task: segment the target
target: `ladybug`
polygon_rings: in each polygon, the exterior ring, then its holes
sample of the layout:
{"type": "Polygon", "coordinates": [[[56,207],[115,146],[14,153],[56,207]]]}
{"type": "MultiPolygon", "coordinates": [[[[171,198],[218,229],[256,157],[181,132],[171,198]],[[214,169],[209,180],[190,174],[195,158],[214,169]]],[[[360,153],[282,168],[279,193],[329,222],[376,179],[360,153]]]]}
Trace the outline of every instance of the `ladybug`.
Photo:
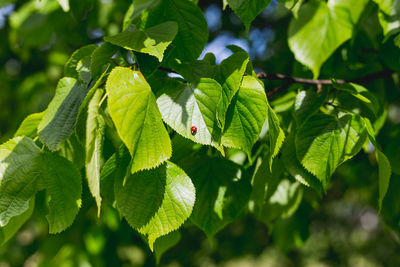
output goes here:
{"type": "Polygon", "coordinates": [[[192,126],[191,129],[191,133],[193,136],[196,135],[197,131],[197,127],[196,126],[192,126]]]}

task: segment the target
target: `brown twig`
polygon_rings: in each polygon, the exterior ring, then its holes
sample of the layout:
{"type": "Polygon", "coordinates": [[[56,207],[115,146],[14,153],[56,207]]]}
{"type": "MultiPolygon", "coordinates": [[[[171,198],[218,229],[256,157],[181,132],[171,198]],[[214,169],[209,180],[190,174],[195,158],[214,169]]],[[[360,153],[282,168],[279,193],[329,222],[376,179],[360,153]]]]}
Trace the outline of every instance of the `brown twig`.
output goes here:
{"type": "MultiPolygon", "coordinates": [[[[264,72],[257,73],[257,77],[261,79],[276,80],[283,80],[287,82],[281,86],[276,88],[268,93],[267,95],[269,98],[275,95],[281,91],[285,89],[290,85],[294,83],[313,85],[317,86],[319,92],[322,85],[331,85],[333,84],[332,80],[328,79],[320,79],[316,80],[303,78],[292,77],[281,74],[274,73],[268,74],[264,72]]],[[[383,71],[366,75],[365,76],[353,79],[335,79],[336,83],[341,84],[350,82],[359,83],[367,83],[374,80],[387,77],[395,72],[392,70],[385,70],[383,71]]]]}
{"type": "MultiPolygon", "coordinates": [[[[257,77],[261,79],[276,80],[285,80],[294,83],[306,84],[311,85],[332,85],[332,79],[319,79],[315,80],[311,79],[301,78],[287,76],[283,74],[274,73],[268,74],[264,72],[257,73],[257,77]]],[[[336,83],[341,84],[349,82],[364,83],[380,78],[383,78],[391,75],[395,71],[391,70],[385,70],[380,72],[367,75],[359,78],[353,79],[336,79],[336,83]]]]}
{"type": "Polygon", "coordinates": [[[109,58],[111,59],[109,60],[117,66],[119,66],[119,65],[113,58],[109,58]]]}
{"type": "MultiPolygon", "coordinates": [[[[312,79],[293,77],[282,74],[276,73],[269,73],[261,72],[257,74],[258,79],[277,80],[282,80],[286,82],[284,84],[268,92],[267,95],[269,98],[284,90],[292,84],[295,83],[310,85],[314,85],[317,86],[319,92],[321,89],[322,85],[332,85],[333,83],[331,79],[315,79],[317,80],[312,79]]],[[[350,82],[359,83],[367,83],[374,80],[387,77],[395,72],[392,70],[385,70],[383,71],[366,75],[365,76],[353,79],[335,79],[336,83],[341,84],[350,82]]],[[[171,73],[177,73],[175,70],[163,67],[158,67],[159,70],[171,73]]]]}

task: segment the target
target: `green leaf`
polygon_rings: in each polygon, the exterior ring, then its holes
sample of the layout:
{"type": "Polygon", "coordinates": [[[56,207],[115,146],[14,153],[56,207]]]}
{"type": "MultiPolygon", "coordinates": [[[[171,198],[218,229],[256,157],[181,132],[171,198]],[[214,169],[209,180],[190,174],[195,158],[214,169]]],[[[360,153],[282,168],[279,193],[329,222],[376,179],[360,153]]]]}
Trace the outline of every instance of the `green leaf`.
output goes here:
{"type": "Polygon", "coordinates": [[[299,182],[316,190],[320,195],[322,191],[322,186],[320,181],[303,167],[298,160],[296,156],[295,143],[295,139],[296,133],[292,130],[288,136],[286,141],[282,148],[282,160],[286,169],[289,173],[292,176],[299,182]]]}
{"type": "Polygon", "coordinates": [[[247,34],[249,31],[250,25],[252,21],[256,18],[256,16],[260,13],[270,4],[271,0],[228,0],[227,2],[232,9],[245,25],[247,34]]]}
{"type": "Polygon", "coordinates": [[[64,67],[64,75],[67,77],[71,77],[76,79],[80,78],[77,70],[78,62],[87,56],[90,56],[97,47],[94,43],[90,45],[84,46],[79,49],[75,51],[66,63],[64,67]]]}
{"type": "Polygon", "coordinates": [[[296,155],[301,164],[321,181],[325,190],[331,176],[338,165],[356,154],[361,148],[365,140],[365,127],[362,118],[357,115],[346,115],[338,119],[332,116],[322,114],[313,116],[299,128],[295,139],[296,147],[296,155]]]}
{"type": "Polygon", "coordinates": [[[106,42],[102,44],[94,50],[91,56],[90,69],[90,70],[92,77],[97,77],[103,74],[105,70],[104,66],[108,63],[110,58],[117,52],[118,48],[118,46],[116,46],[110,43],[106,42]]]}
{"type": "Polygon", "coordinates": [[[272,164],[273,160],[279,152],[285,138],[285,134],[280,126],[279,120],[277,116],[273,110],[268,103],[268,123],[269,127],[268,131],[270,146],[270,162],[269,166],[272,171],[272,164]]]}
{"type": "Polygon", "coordinates": [[[25,212],[29,207],[29,202],[34,196],[38,189],[38,179],[39,175],[38,171],[39,157],[40,154],[39,149],[31,139],[26,137],[16,137],[1,145],[0,146],[0,226],[2,227],[7,225],[12,218],[25,212]]]}
{"type": "Polygon", "coordinates": [[[189,82],[194,83],[198,82],[201,78],[214,78],[217,70],[217,66],[211,64],[207,61],[203,59],[204,60],[199,60],[188,62],[171,62],[170,65],[174,70],[182,76],[185,80],[189,82]]]}
{"type": "Polygon", "coordinates": [[[279,0],[279,2],[287,8],[290,9],[292,9],[296,4],[299,0],[279,0]]]}
{"type": "Polygon", "coordinates": [[[164,198],[167,175],[167,166],[164,164],[154,169],[139,172],[125,176],[120,176],[115,179],[114,193],[115,195],[117,206],[122,216],[124,216],[130,226],[136,229],[139,229],[147,224],[154,216],[160,207],[164,198]]]}
{"type": "MultiPolygon", "coordinates": [[[[314,91],[309,90],[307,91],[301,91],[297,94],[294,106],[294,115],[296,122],[297,126],[299,126],[305,122],[306,122],[308,118],[317,112],[324,103],[326,99],[327,93],[320,95],[314,91]]],[[[328,92],[325,89],[324,92],[328,92]]]]}
{"type": "Polygon", "coordinates": [[[369,139],[375,148],[375,153],[378,164],[379,191],[378,203],[379,211],[381,211],[382,205],[383,200],[387,192],[389,186],[392,169],[389,161],[382,151],[380,151],[375,137],[375,131],[370,121],[366,118],[362,118],[365,124],[369,139]]]}
{"type": "Polygon", "coordinates": [[[400,146],[400,135],[398,134],[392,137],[386,145],[384,150],[391,164],[393,173],[400,175],[400,164],[398,164],[400,161],[400,153],[398,153],[398,149],[400,146]]]}
{"type": "Polygon", "coordinates": [[[91,56],[87,56],[79,60],[76,68],[78,73],[79,80],[83,82],[85,84],[89,84],[89,81],[90,83],[92,77],[91,74],[90,70],[91,62],[91,56]]]}
{"type": "Polygon", "coordinates": [[[35,113],[31,114],[25,118],[14,135],[14,137],[21,136],[25,136],[29,137],[33,139],[37,136],[37,132],[38,126],[43,117],[44,113],[45,112],[40,112],[42,113],[35,113]]]}
{"type": "Polygon", "coordinates": [[[219,105],[218,112],[218,119],[221,124],[221,128],[224,129],[225,125],[225,118],[228,107],[232,99],[238,90],[241,84],[247,65],[249,61],[249,55],[245,52],[239,52],[234,54],[222,61],[220,65],[218,65],[216,76],[216,80],[221,84],[223,93],[221,101],[219,105]]]}
{"type": "MultiPolygon", "coordinates": [[[[270,155],[268,150],[265,154],[261,159],[261,157],[258,159],[252,180],[252,184],[251,201],[249,207],[252,212],[260,219],[265,211],[264,211],[268,200],[275,191],[278,185],[284,170],[283,166],[279,160],[275,161],[272,168],[269,167],[270,161],[270,155]]],[[[264,220],[264,222],[269,223],[269,221],[264,220]]]]}
{"type": "Polygon", "coordinates": [[[115,195],[114,197],[114,187],[116,177],[123,178],[127,172],[131,159],[128,149],[122,144],[118,150],[118,151],[113,154],[106,162],[103,166],[101,170],[100,182],[101,196],[103,196],[103,200],[107,201],[114,206],[115,195]]]}
{"type": "Polygon", "coordinates": [[[158,58],[160,63],[163,59],[165,49],[167,48],[175,37],[178,30],[178,26],[176,22],[170,21],[142,30],[137,29],[133,24],[126,30],[116,35],[104,38],[104,40],[113,44],[124,48],[138,52],[146,53],[154,56],[158,58]]]}
{"type": "Polygon", "coordinates": [[[267,183],[268,190],[270,194],[266,197],[265,203],[257,217],[261,220],[269,225],[275,221],[282,219],[287,218],[293,215],[297,210],[303,198],[303,188],[300,183],[296,181],[292,182],[289,180],[280,178],[275,181],[271,181],[276,184],[267,183]],[[273,190],[270,189],[272,185],[273,190]]]}
{"type": "Polygon", "coordinates": [[[372,0],[378,4],[380,11],[378,15],[380,23],[382,27],[385,36],[390,36],[390,35],[398,33],[400,30],[400,0],[372,0]]]}
{"type": "Polygon", "coordinates": [[[338,84],[333,79],[333,84],[334,88],[335,88],[348,93],[352,95],[356,98],[360,100],[365,103],[366,106],[376,115],[378,115],[380,107],[379,103],[375,96],[368,90],[364,87],[360,85],[353,83],[338,84]]]}
{"type": "Polygon", "coordinates": [[[73,131],[79,108],[85,96],[86,92],[84,86],[75,79],[73,78],[63,77],[58,83],[55,96],[54,97],[46,110],[42,120],[38,128],[38,133],[40,140],[48,146],[52,150],[58,150],[61,143],[67,139],[73,131]]]}
{"type": "Polygon", "coordinates": [[[148,25],[146,26],[153,26],[166,21],[175,21],[178,25],[178,32],[174,40],[171,45],[171,53],[170,58],[177,58],[183,61],[191,61],[197,59],[201,53],[208,39],[208,27],[202,11],[198,6],[191,2],[186,0],[165,0],[159,1],[159,5],[157,6],[149,12],[149,17],[145,19],[148,25]]]}
{"type": "Polygon", "coordinates": [[[84,141],[86,134],[86,123],[89,103],[95,93],[99,87],[103,84],[108,68],[101,74],[101,75],[96,82],[90,89],[86,95],[79,108],[77,116],[75,130],[75,134],[78,140],[82,145],[86,142],[84,141]]]}
{"type": "Polygon", "coordinates": [[[160,260],[163,254],[168,250],[174,246],[180,241],[181,237],[181,235],[179,231],[174,231],[170,233],[157,239],[154,244],[154,252],[156,259],[156,264],[158,265],[160,264],[160,260]]]}
{"type": "Polygon", "coordinates": [[[100,190],[100,174],[102,159],[102,153],[104,137],[105,126],[105,122],[100,112],[100,108],[99,104],[104,92],[101,90],[97,90],[90,102],[88,108],[88,115],[86,123],[86,157],[85,161],[86,169],[86,175],[88,182],[89,188],[92,195],[95,198],[98,209],[98,216],[100,216],[101,201],[100,190]]]}
{"type": "Polygon", "coordinates": [[[281,4],[291,11],[295,18],[298,18],[298,12],[304,0],[278,0],[281,4]]]}
{"type": "Polygon", "coordinates": [[[132,3],[125,14],[123,24],[123,30],[125,30],[138,18],[142,15],[143,12],[146,13],[148,8],[149,8],[158,1],[156,0],[133,0],[132,3]]]}
{"type": "Polygon", "coordinates": [[[385,155],[378,149],[376,149],[376,156],[378,164],[379,182],[379,196],[378,201],[379,211],[380,211],[382,207],[382,203],[385,196],[389,187],[390,180],[391,174],[391,166],[389,161],[385,155]]]}
{"type": "Polygon", "coordinates": [[[55,154],[44,152],[41,156],[42,165],[41,170],[41,178],[48,194],[51,198],[49,202],[49,214],[46,216],[49,223],[49,233],[53,234],[62,232],[72,224],[79,210],[81,203],[82,186],[80,173],[71,162],[64,158],[55,154]]]}
{"type": "Polygon", "coordinates": [[[222,88],[215,80],[207,78],[201,78],[197,84],[185,83],[179,82],[175,80],[171,80],[165,87],[161,95],[157,98],[157,103],[162,115],[163,120],[174,130],[181,135],[195,142],[208,145],[211,145],[223,152],[220,142],[220,131],[217,116],[217,111],[222,95],[222,88]],[[197,134],[191,135],[191,126],[197,127],[197,134]]]}
{"type": "Polygon", "coordinates": [[[263,85],[255,78],[251,76],[244,76],[239,89],[232,101],[229,107],[226,118],[226,128],[222,137],[222,144],[227,147],[232,147],[241,149],[250,156],[251,150],[253,145],[259,136],[263,125],[267,117],[268,105],[266,96],[263,85]]]}
{"type": "Polygon", "coordinates": [[[140,72],[121,67],[115,67],[107,79],[106,88],[108,95],[108,105],[111,117],[114,122],[119,135],[129,150],[132,157],[132,165],[131,169],[132,173],[141,170],[153,168],[170,158],[172,151],[170,138],[163,124],[160,112],[158,109],[155,97],[149,85],[140,72]]]}
{"type": "Polygon", "coordinates": [[[3,227],[0,227],[0,245],[2,245],[15,235],[15,234],[22,226],[31,216],[34,210],[35,198],[31,198],[28,209],[21,214],[17,216],[11,218],[8,224],[3,227]]]}
{"type": "Polygon", "coordinates": [[[63,142],[60,146],[60,148],[56,153],[72,162],[78,170],[82,169],[84,167],[85,163],[85,149],[83,145],[81,145],[75,135],[71,135],[70,138],[63,142]]]}
{"type": "Polygon", "coordinates": [[[195,189],[189,177],[178,167],[172,163],[168,162],[155,169],[140,172],[132,174],[125,178],[125,184],[123,179],[117,179],[115,185],[115,194],[118,208],[130,225],[141,233],[148,236],[149,247],[153,251],[153,244],[157,238],[166,234],[179,228],[190,215],[195,201],[195,189]]]}
{"type": "Polygon", "coordinates": [[[220,230],[235,219],[246,205],[249,200],[251,192],[251,187],[249,179],[245,172],[241,171],[240,167],[231,161],[221,158],[210,158],[204,157],[194,158],[190,157],[179,163],[186,170],[192,179],[196,189],[196,200],[190,220],[205,232],[210,239],[220,230]]]}
{"type": "Polygon", "coordinates": [[[345,1],[329,0],[328,3],[321,1],[311,1],[305,4],[300,8],[298,18],[293,18],[289,27],[289,46],[295,55],[296,59],[311,69],[316,79],[319,75],[319,72],[322,65],[339,46],[349,39],[352,35],[353,27],[357,22],[368,0],[349,0],[345,1]]]}

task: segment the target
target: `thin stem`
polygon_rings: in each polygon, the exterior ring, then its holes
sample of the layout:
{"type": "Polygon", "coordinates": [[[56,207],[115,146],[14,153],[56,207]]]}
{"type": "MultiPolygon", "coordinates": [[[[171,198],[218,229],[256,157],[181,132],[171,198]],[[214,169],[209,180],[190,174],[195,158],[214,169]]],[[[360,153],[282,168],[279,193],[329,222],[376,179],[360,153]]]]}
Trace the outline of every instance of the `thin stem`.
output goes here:
{"type": "Polygon", "coordinates": [[[103,97],[99,103],[99,107],[101,107],[102,104],[108,95],[107,91],[106,93],[103,97]]]}
{"type": "Polygon", "coordinates": [[[113,58],[109,58],[111,59],[109,60],[117,66],[119,66],[119,65],[113,58]]]}

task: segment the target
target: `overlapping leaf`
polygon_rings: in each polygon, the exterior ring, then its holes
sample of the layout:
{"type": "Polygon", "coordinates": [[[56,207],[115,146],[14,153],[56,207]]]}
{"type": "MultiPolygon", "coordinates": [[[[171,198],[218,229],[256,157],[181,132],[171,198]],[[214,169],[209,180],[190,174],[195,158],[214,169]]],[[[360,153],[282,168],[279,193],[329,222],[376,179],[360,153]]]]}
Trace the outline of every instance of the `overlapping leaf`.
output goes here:
{"type": "Polygon", "coordinates": [[[108,105],[111,117],[114,122],[119,135],[129,150],[132,157],[132,165],[131,169],[132,173],[141,170],[153,168],[159,165],[170,157],[172,152],[171,143],[169,136],[163,124],[160,112],[158,109],[155,97],[152,92],[150,87],[140,72],[121,67],[116,67],[110,74],[106,84],[106,88],[108,95],[108,105]]]}
{"type": "Polygon", "coordinates": [[[381,25],[383,29],[384,34],[387,36],[397,33],[400,31],[400,1],[398,0],[374,0],[379,6],[380,10],[379,15],[379,20],[381,25]]]}
{"type": "Polygon", "coordinates": [[[251,76],[244,76],[239,89],[232,101],[227,112],[226,121],[226,126],[222,138],[222,143],[224,146],[237,148],[241,149],[250,155],[251,149],[254,143],[257,139],[267,116],[268,108],[268,104],[263,85],[255,78],[251,76]]]}
{"type": "Polygon", "coordinates": [[[118,46],[131,50],[138,52],[146,53],[155,56],[161,62],[164,56],[164,52],[165,50],[176,36],[178,29],[177,22],[170,21],[142,30],[137,29],[133,24],[127,29],[125,31],[113,36],[105,37],[104,40],[118,46]]]}
{"type": "Polygon", "coordinates": [[[279,152],[285,138],[285,135],[281,127],[280,128],[280,123],[278,118],[273,109],[268,105],[268,123],[269,127],[268,132],[269,137],[270,153],[270,162],[269,166],[272,171],[272,164],[273,160],[279,152]]]}
{"type": "Polygon", "coordinates": [[[375,153],[378,164],[379,191],[378,203],[379,211],[381,210],[383,200],[387,192],[389,186],[391,175],[392,169],[391,171],[391,166],[389,161],[383,152],[379,150],[378,144],[375,137],[375,131],[371,123],[367,118],[363,118],[363,122],[365,123],[365,127],[368,134],[369,139],[375,148],[375,153]]]}
{"type": "Polygon", "coordinates": [[[326,95],[327,90],[324,90],[324,94],[320,95],[314,91],[309,90],[307,91],[301,91],[297,94],[294,106],[294,115],[296,122],[297,126],[299,126],[306,122],[308,118],[317,112],[324,103],[326,98],[327,94],[326,95]]]}
{"type": "Polygon", "coordinates": [[[365,103],[366,106],[377,116],[380,108],[379,102],[373,94],[364,87],[358,84],[352,83],[339,84],[334,81],[334,86],[335,88],[346,92],[352,95],[356,98],[360,100],[365,103]]]}
{"type": "Polygon", "coordinates": [[[4,226],[8,224],[10,219],[23,213],[29,208],[29,202],[34,196],[38,190],[39,176],[39,164],[40,150],[30,138],[24,137],[16,137],[5,143],[0,146],[0,226],[4,226]]]}
{"type": "Polygon", "coordinates": [[[77,69],[79,61],[88,56],[90,56],[97,47],[96,45],[93,44],[82,47],[74,52],[67,62],[64,67],[64,75],[67,77],[71,77],[77,79],[79,78],[79,73],[77,69]]]}
{"type": "Polygon", "coordinates": [[[233,97],[239,89],[247,66],[249,61],[249,55],[245,52],[239,52],[235,53],[226,59],[222,61],[220,65],[218,65],[216,76],[216,80],[221,84],[223,93],[221,101],[219,105],[218,114],[218,118],[221,124],[221,128],[224,129],[225,125],[225,118],[228,107],[233,97]]]}
{"type": "Polygon", "coordinates": [[[249,199],[251,191],[251,187],[249,178],[245,173],[241,171],[238,165],[228,160],[221,158],[191,158],[183,159],[180,164],[188,173],[192,179],[196,189],[196,200],[190,220],[205,232],[210,239],[220,230],[235,219],[247,203],[249,199]]]}
{"type": "Polygon", "coordinates": [[[297,19],[292,19],[289,28],[289,46],[295,55],[296,59],[311,69],[316,79],[319,75],[320,69],[322,65],[339,46],[351,37],[353,28],[357,22],[365,6],[369,2],[366,0],[351,0],[345,1],[329,0],[328,3],[321,1],[311,1],[303,5],[300,9],[299,14],[297,19]]]}
{"type": "Polygon", "coordinates": [[[146,28],[168,21],[175,21],[178,25],[178,32],[171,45],[172,52],[171,50],[170,58],[177,58],[182,61],[191,61],[197,59],[201,53],[208,39],[208,31],[207,22],[205,19],[201,9],[195,4],[190,1],[184,0],[164,0],[159,2],[158,5],[150,10],[147,17],[142,21],[146,28]]]}
{"type": "Polygon", "coordinates": [[[91,56],[90,66],[90,70],[92,77],[97,77],[101,75],[104,71],[104,66],[109,60],[117,51],[118,50],[118,46],[116,46],[110,43],[106,42],[102,44],[94,50],[91,56]]]}
{"type": "Polygon", "coordinates": [[[197,84],[184,83],[173,80],[166,84],[162,94],[158,97],[157,102],[164,121],[179,134],[195,142],[213,146],[221,150],[220,141],[221,135],[217,118],[218,105],[222,97],[222,88],[215,80],[208,78],[201,78],[197,84]],[[191,126],[197,127],[197,133],[194,135],[191,134],[191,126]]]}
{"type": "Polygon", "coordinates": [[[34,210],[35,198],[32,198],[29,202],[29,208],[21,214],[11,218],[8,224],[2,227],[0,227],[0,245],[2,245],[7,242],[10,238],[14,236],[15,234],[22,226],[31,216],[34,210]]]}
{"type": "Polygon", "coordinates": [[[43,117],[44,113],[45,112],[40,112],[42,113],[35,113],[31,114],[25,118],[14,135],[14,137],[21,136],[25,136],[29,137],[33,139],[37,136],[37,130],[40,123],[43,117]]]}
{"type": "Polygon", "coordinates": [[[105,126],[105,122],[100,112],[100,108],[99,104],[103,94],[103,90],[97,90],[90,102],[88,108],[88,115],[86,123],[86,157],[85,161],[86,169],[86,175],[90,191],[94,198],[95,198],[98,209],[98,215],[100,215],[101,200],[100,191],[100,174],[102,159],[102,152],[105,126]]]}
{"type": "Polygon", "coordinates": [[[295,142],[295,138],[296,134],[292,131],[288,136],[282,148],[282,160],[286,169],[289,173],[292,176],[301,183],[314,189],[321,194],[322,188],[321,182],[301,165],[296,156],[295,142]]]}
{"type": "Polygon", "coordinates": [[[81,203],[82,186],[81,181],[81,177],[79,172],[70,161],[62,157],[52,153],[41,153],[41,162],[42,166],[40,175],[41,175],[42,182],[48,194],[51,198],[49,202],[49,214],[46,216],[49,223],[49,233],[58,233],[63,231],[72,224],[79,210],[81,203]]]}
{"type": "Polygon", "coordinates": [[[310,117],[298,130],[295,141],[296,145],[296,155],[301,164],[321,181],[324,188],[326,188],[328,181],[338,165],[349,158],[355,155],[360,150],[365,139],[365,126],[360,116],[356,115],[346,115],[338,119],[332,116],[320,114],[310,117]]]}
{"type": "Polygon", "coordinates": [[[168,162],[155,169],[139,172],[125,177],[125,184],[123,177],[118,177],[115,182],[115,194],[118,207],[121,213],[132,227],[148,237],[149,246],[153,251],[153,244],[158,237],[165,235],[179,228],[190,215],[195,201],[195,189],[189,177],[178,167],[172,163],[168,162]]]}
{"type": "Polygon", "coordinates": [[[251,22],[255,19],[257,15],[263,11],[269,4],[272,1],[270,0],[228,0],[227,1],[228,4],[237,15],[243,22],[246,28],[247,33],[248,32],[250,27],[251,22]]]}
{"type": "Polygon", "coordinates": [[[50,103],[38,128],[39,139],[44,143],[52,150],[57,150],[60,144],[70,136],[74,129],[75,123],[79,108],[85,96],[86,91],[84,86],[74,78],[64,77],[59,82],[56,89],[56,94],[50,103]]]}

